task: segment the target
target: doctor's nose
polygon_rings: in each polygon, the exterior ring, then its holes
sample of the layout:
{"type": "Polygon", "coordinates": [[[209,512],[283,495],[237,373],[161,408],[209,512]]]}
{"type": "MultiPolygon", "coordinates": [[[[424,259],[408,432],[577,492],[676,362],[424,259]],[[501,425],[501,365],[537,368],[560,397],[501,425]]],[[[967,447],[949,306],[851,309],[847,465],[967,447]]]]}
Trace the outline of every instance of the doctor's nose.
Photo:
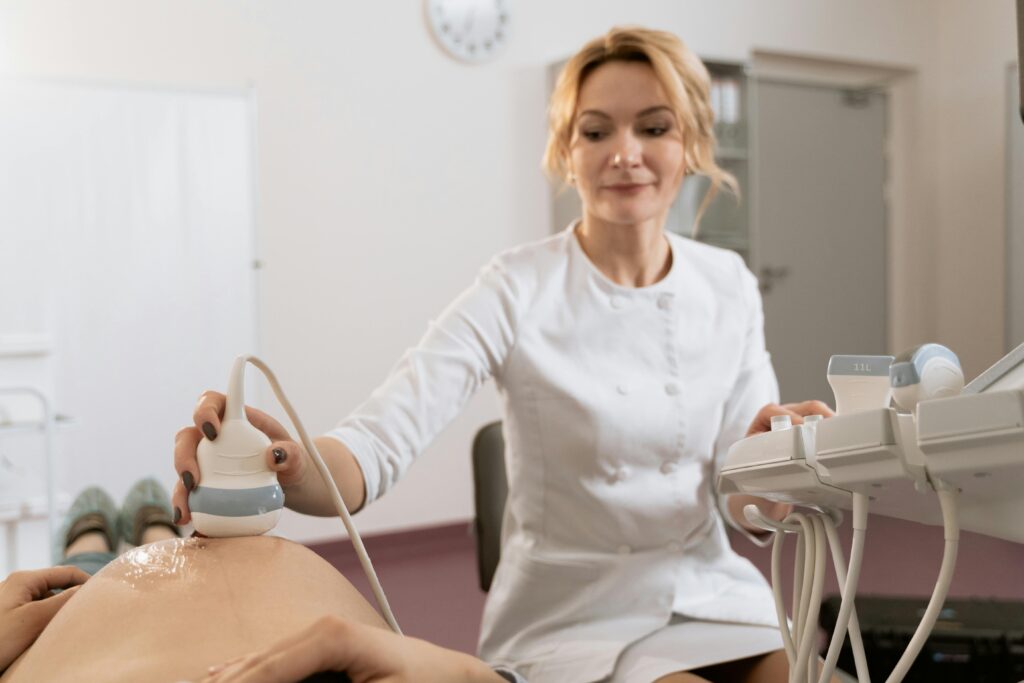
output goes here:
{"type": "Polygon", "coordinates": [[[639,166],[642,154],[639,142],[635,137],[627,135],[626,137],[611,156],[611,166],[616,169],[627,168],[633,168],[639,166]]]}

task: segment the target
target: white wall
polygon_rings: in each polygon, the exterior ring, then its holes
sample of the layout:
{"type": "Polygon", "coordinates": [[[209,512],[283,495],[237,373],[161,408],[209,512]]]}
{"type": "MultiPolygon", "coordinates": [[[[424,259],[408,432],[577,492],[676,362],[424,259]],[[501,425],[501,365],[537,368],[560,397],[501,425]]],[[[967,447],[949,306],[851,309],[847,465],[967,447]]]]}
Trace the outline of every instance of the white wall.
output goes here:
{"type": "MultiPolygon", "coordinates": [[[[504,247],[548,234],[548,192],[538,166],[545,138],[545,66],[614,24],[633,23],[674,30],[705,58],[747,60],[754,49],[896,66],[918,71],[920,123],[914,141],[922,165],[916,220],[938,240],[941,308],[933,322],[939,338],[962,351],[968,370],[977,371],[999,352],[1001,305],[983,311],[971,302],[1000,299],[1001,200],[1000,125],[965,131],[972,114],[996,121],[1004,110],[998,101],[989,103],[988,80],[1002,89],[1003,48],[1013,10],[1009,1],[992,2],[753,0],[706,2],[673,0],[517,2],[510,48],[499,60],[484,66],[465,66],[445,57],[428,36],[421,1],[371,3],[172,0],[9,0],[0,5],[0,73],[193,87],[252,87],[258,109],[259,249],[266,263],[262,283],[262,354],[276,370],[311,430],[325,430],[369,393],[404,349],[422,334],[427,320],[467,283],[490,255],[504,247]],[[965,28],[971,28],[969,49],[950,51],[965,28]],[[971,254],[955,277],[946,279],[956,255],[971,254]],[[957,101],[958,88],[970,89],[971,96],[957,101]],[[972,191],[961,192],[964,171],[972,191]],[[950,109],[935,116],[936,103],[950,109]],[[996,69],[975,79],[979,69],[996,69]]],[[[493,393],[486,390],[439,439],[395,491],[357,518],[362,530],[375,531],[467,519],[472,509],[467,449],[474,430],[497,414],[493,393]]],[[[337,521],[289,519],[283,531],[305,539],[337,534],[337,521]]],[[[193,397],[182,397],[181,418],[187,421],[193,397]]],[[[919,260],[922,279],[936,272],[919,260]]]]}

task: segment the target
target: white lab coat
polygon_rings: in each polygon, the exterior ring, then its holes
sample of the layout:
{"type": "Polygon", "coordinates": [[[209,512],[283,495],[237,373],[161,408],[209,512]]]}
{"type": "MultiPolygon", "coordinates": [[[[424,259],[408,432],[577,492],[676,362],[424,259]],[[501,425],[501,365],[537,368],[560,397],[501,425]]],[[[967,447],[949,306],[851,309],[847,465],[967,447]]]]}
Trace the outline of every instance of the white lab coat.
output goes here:
{"type": "Polygon", "coordinates": [[[667,277],[647,288],[621,287],[608,279],[587,259],[571,227],[552,237],[499,254],[429,328],[421,342],[407,352],[374,395],[330,433],[353,451],[365,475],[368,502],[385,492],[485,380],[494,377],[503,403],[509,495],[504,522],[502,556],[485,607],[480,647],[482,658],[517,669],[532,683],[597,681],[610,674],[621,650],[666,624],[673,612],[702,619],[777,626],[770,589],[759,571],[729,548],[713,483],[727,447],[742,436],[761,405],[778,400],[777,384],[763,340],[763,319],[757,282],[736,254],[668,233],[674,259],[667,277]]]}

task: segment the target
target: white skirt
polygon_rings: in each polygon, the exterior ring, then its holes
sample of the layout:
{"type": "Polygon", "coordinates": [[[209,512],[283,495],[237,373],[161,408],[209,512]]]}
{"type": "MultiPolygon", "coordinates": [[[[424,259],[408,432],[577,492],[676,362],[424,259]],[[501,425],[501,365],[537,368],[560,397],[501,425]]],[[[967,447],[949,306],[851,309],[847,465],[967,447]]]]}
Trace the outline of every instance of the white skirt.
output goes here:
{"type": "Polygon", "coordinates": [[[769,653],[784,648],[779,628],[735,623],[700,621],[674,614],[668,624],[624,649],[611,676],[605,679],[605,683],[648,683],[673,672],[688,671],[707,666],[769,653]]]}

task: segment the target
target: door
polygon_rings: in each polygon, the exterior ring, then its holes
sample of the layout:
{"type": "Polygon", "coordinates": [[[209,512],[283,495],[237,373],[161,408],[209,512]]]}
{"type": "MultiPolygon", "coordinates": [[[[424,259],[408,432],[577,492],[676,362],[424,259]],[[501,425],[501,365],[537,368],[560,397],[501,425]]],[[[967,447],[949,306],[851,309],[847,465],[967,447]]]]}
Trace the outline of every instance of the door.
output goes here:
{"type": "MultiPolygon", "coordinates": [[[[235,355],[257,351],[252,104],[247,93],[195,92],[61,82],[0,80],[0,305],[0,337],[50,340],[46,365],[33,355],[6,356],[0,367],[0,386],[9,382],[14,364],[17,382],[35,385],[51,394],[57,412],[74,419],[57,437],[57,490],[73,494],[88,484],[101,484],[118,497],[139,477],[156,474],[167,484],[173,481],[168,449],[200,391],[224,381],[235,355]],[[119,421],[111,424],[113,406],[119,421]]],[[[27,475],[22,481],[0,485],[0,504],[42,493],[42,459],[20,447],[6,452],[27,475]]],[[[46,534],[26,523],[18,563],[38,567],[50,561],[46,534]]]]}
{"type": "Polygon", "coordinates": [[[886,96],[882,92],[753,79],[755,135],[753,217],[755,226],[754,269],[761,283],[764,300],[766,341],[777,373],[783,402],[819,399],[835,405],[824,371],[832,354],[887,354],[887,213],[884,199],[885,181],[886,96]]]}
{"type": "Polygon", "coordinates": [[[1024,185],[1024,124],[1021,119],[1018,70],[1016,64],[1007,71],[1007,218],[1007,253],[1006,272],[1007,292],[1006,351],[1024,343],[1024,193],[1021,189],[1024,185]]]}

